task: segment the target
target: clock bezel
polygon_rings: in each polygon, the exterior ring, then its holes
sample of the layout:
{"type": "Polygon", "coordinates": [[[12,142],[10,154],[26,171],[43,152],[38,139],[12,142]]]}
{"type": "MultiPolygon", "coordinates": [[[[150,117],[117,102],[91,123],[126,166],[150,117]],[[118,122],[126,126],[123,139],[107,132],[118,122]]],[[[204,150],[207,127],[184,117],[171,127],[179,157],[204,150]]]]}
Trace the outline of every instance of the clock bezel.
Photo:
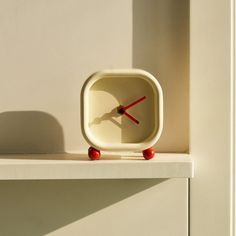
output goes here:
{"type": "Polygon", "coordinates": [[[91,75],[85,82],[82,89],[81,94],[81,126],[83,135],[86,141],[93,147],[99,150],[108,151],[141,151],[153,146],[156,144],[161,135],[163,127],[163,94],[162,89],[159,83],[155,77],[148,72],[140,69],[121,69],[117,70],[107,70],[99,71],[91,75]],[[158,97],[158,102],[156,98],[154,102],[156,104],[154,114],[159,116],[158,123],[155,123],[155,129],[152,133],[152,138],[138,143],[118,143],[114,144],[102,142],[97,138],[93,135],[91,130],[89,127],[89,93],[90,89],[93,85],[95,83],[100,79],[107,77],[113,77],[111,76],[118,77],[125,77],[123,76],[132,77],[136,77],[141,78],[145,80],[152,86],[155,97],[158,97]]]}

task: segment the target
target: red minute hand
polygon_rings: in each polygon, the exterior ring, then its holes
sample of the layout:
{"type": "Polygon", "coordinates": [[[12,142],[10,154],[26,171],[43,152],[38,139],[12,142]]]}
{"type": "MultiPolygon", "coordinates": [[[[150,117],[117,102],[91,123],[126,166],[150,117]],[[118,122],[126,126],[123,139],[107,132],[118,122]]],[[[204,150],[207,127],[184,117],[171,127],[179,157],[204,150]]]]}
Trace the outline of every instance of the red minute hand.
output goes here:
{"type": "Polygon", "coordinates": [[[123,106],[123,109],[126,110],[135,105],[139,103],[145,99],[146,97],[147,96],[143,96],[143,97],[137,100],[126,106],[123,106]]]}

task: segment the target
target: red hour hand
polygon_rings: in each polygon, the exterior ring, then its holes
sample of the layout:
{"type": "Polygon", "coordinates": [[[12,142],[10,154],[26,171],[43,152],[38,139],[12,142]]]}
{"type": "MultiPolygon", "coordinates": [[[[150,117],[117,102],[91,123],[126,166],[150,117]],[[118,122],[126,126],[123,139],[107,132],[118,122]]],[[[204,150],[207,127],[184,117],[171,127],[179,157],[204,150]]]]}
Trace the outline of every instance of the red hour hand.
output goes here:
{"type": "Polygon", "coordinates": [[[127,114],[126,110],[135,105],[139,103],[145,99],[146,99],[146,96],[144,96],[139,99],[133,102],[126,106],[122,106],[122,105],[117,108],[118,113],[122,115],[124,114],[125,115],[132,121],[137,124],[139,124],[139,121],[128,113],[127,114]]]}
{"type": "Polygon", "coordinates": [[[130,120],[137,124],[139,124],[139,121],[131,115],[125,111],[123,106],[119,106],[117,109],[117,112],[122,115],[126,115],[130,120]]]}
{"type": "Polygon", "coordinates": [[[137,124],[139,124],[139,121],[135,118],[125,111],[124,112],[123,114],[127,116],[128,118],[137,124]]]}

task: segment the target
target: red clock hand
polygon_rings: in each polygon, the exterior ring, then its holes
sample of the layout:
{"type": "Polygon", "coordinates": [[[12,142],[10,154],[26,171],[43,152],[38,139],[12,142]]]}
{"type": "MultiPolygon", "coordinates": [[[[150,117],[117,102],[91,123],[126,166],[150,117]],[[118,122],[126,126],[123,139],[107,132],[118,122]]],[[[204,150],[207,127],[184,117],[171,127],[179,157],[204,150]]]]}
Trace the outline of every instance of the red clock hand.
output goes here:
{"type": "Polygon", "coordinates": [[[128,113],[127,113],[125,110],[123,114],[125,115],[131,120],[137,124],[139,124],[139,121],[132,116],[128,113]]]}
{"type": "Polygon", "coordinates": [[[132,121],[137,124],[139,124],[139,121],[128,113],[127,114],[126,110],[135,105],[139,103],[145,99],[146,99],[146,96],[143,96],[143,97],[137,100],[126,106],[122,106],[122,105],[117,108],[117,112],[122,115],[124,114],[125,115],[132,121]]]}
{"type": "Polygon", "coordinates": [[[117,108],[117,112],[122,115],[124,114],[125,115],[132,121],[136,123],[137,124],[139,124],[139,121],[128,113],[123,109],[123,106],[121,106],[117,108]]]}
{"type": "Polygon", "coordinates": [[[135,105],[139,103],[145,99],[146,99],[146,96],[143,96],[143,97],[137,100],[126,106],[121,107],[125,110],[126,110],[135,105]]]}

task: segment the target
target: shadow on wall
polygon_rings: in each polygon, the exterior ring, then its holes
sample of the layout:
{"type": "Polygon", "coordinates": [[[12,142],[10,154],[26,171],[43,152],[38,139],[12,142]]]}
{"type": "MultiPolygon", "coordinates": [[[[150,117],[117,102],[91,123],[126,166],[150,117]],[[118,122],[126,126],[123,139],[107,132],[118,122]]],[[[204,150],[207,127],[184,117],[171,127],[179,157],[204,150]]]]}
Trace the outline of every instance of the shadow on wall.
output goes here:
{"type": "Polygon", "coordinates": [[[44,112],[36,111],[10,111],[1,113],[0,114],[0,153],[64,153],[64,140],[63,131],[61,126],[59,122],[51,115],[44,112]]]}
{"type": "MultiPolygon", "coordinates": [[[[0,235],[19,236],[39,236],[44,235],[64,226],[81,219],[89,215],[116,203],[144,190],[163,182],[166,179],[151,179],[147,180],[81,180],[77,181],[73,180],[53,181],[4,181],[0,182],[1,195],[0,196],[0,235]]],[[[91,224],[96,227],[92,221],[91,224]]]]}
{"type": "Polygon", "coordinates": [[[189,148],[189,54],[189,16],[190,0],[133,0],[133,67],[146,70],[153,74],[158,80],[162,86],[164,98],[164,125],[162,134],[157,144],[156,149],[160,152],[188,152],[189,148]]]}

